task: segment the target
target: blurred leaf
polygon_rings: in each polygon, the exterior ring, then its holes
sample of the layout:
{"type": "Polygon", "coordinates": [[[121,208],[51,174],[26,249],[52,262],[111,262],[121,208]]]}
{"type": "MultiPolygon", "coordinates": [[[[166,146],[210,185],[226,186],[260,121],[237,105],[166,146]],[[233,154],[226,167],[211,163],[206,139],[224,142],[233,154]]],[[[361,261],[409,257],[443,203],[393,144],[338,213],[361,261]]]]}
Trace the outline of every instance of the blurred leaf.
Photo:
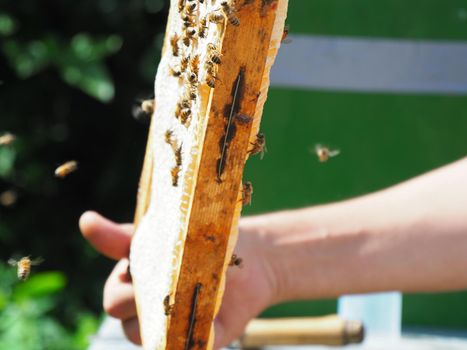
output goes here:
{"type": "Polygon", "coordinates": [[[6,41],[2,46],[2,49],[5,53],[11,64],[15,69],[20,78],[25,79],[37,73],[46,67],[50,62],[51,56],[52,58],[56,51],[56,44],[53,39],[42,40],[33,41],[28,43],[22,43],[16,40],[11,39],[6,41]]]}
{"type": "Polygon", "coordinates": [[[90,63],[81,66],[73,65],[68,65],[62,68],[61,72],[64,80],[69,84],[78,88],[84,92],[103,102],[109,102],[114,96],[114,86],[110,76],[105,66],[99,63],[90,63]]]}
{"type": "Polygon", "coordinates": [[[13,17],[6,13],[0,13],[0,36],[8,36],[13,34],[16,30],[18,26],[17,22],[15,21],[13,17]]]}
{"type": "Polygon", "coordinates": [[[22,300],[31,298],[35,298],[52,294],[63,290],[66,284],[66,278],[64,274],[60,272],[44,272],[35,274],[26,281],[22,283],[17,285],[13,292],[13,296],[15,300],[22,300]]]}
{"type": "Polygon", "coordinates": [[[8,302],[8,298],[5,292],[1,290],[0,291],[0,312],[4,309],[8,302]]]}
{"type": "Polygon", "coordinates": [[[16,158],[16,152],[15,148],[8,146],[6,147],[0,147],[0,177],[4,178],[8,177],[11,173],[13,169],[15,160],[16,158]]]}
{"type": "Polygon", "coordinates": [[[96,333],[100,322],[95,316],[88,314],[82,314],[78,317],[77,328],[73,337],[73,341],[76,346],[83,349],[87,348],[89,344],[90,337],[96,333]]]}

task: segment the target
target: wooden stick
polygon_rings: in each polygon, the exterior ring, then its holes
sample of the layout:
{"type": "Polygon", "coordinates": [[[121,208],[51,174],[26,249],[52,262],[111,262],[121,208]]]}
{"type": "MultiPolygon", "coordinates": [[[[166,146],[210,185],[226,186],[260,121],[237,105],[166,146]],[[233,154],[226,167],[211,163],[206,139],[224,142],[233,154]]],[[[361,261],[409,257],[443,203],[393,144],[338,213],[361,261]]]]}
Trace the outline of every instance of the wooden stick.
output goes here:
{"type": "Polygon", "coordinates": [[[260,348],[265,346],[280,345],[332,345],[334,346],[345,345],[362,342],[364,337],[364,328],[362,323],[358,321],[347,321],[343,320],[336,315],[322,317],[288,318],[274,319],[259,319],[251,321],[248,326],[244,335],[240,340],[241,347],[246,349],[251,348],[260,348]]]}

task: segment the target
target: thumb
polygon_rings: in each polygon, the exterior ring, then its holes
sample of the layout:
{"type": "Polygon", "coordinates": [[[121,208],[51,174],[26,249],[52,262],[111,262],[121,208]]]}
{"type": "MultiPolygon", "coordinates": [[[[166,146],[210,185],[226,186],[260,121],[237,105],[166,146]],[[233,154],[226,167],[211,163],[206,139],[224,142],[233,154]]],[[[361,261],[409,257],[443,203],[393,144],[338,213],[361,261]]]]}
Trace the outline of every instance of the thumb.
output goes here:
{"type": "Polygon", "coordinates": [[[99,252],[108,257],[117,260],[128,256],[133,228],[133,224],[118,224],[105,218],[96,212],[90,211],[86,212],[80,217],[79,224],[80,229],[83,235],[99,252]]]}

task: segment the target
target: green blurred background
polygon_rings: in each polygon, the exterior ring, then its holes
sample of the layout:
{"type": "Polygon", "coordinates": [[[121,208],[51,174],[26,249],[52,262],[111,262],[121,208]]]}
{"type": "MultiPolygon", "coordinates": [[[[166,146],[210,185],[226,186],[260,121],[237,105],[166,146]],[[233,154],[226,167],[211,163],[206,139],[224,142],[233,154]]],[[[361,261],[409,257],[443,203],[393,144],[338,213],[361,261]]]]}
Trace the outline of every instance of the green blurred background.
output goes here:
{"type": "MultiPolygon", "coordinates": [[[[118,221],[130,221],[133,214],[137,184],[146,142],[147,124],[133,120],[131,113],[135,100],[150,96],[161,47],[168,2],[160,0],[26,0],[14,1],[0,0],[0,132],[9,131],[18,136],[12,146],[0,147],[0,192],[13,191],[18,195],[15,204],[0,207],[0,349],[85,349],[89,335],[95,331],[101,316],[102,287],[113,263],[101,257],[82,240],[77,225],[79,214],[88,209],[94,209],[118,221]],[[15,271],[4,263],[14,254],[44,257],[45,262],[35,269],[31,279],[25,283],[16,282],[15,271]],[[53,177],[53,168],[69,158],[80,161],[80,170],[63,181],[53,177]]],[[[250,214],[335,201],[380,189],[467,155],[467,100],[466,96],[406,95],[309,91],[272,88],[264,113],[263,132],[267,135],[268,151],[263,161],[253,157],[247,166],[246,175],[255,185],[253,206],[244,212],[250,214]],[[328,163],[320,165],[308,150],[318,141],[341,148],[342,154],[328,163]]],[[[458,15],[460,10],[467,11],[466,0],[385,0],[379,1],[291,0],[288,22],[292,33],[345,36],[425,39],[467,40],[467,22],[458,15]]],[[[467,328],[467,293],[404,295],[404,325],[467,328]]],[[[265,315],[318,315],[335,312],[335,300],[288,304],[272,308],[265,315]]]]}

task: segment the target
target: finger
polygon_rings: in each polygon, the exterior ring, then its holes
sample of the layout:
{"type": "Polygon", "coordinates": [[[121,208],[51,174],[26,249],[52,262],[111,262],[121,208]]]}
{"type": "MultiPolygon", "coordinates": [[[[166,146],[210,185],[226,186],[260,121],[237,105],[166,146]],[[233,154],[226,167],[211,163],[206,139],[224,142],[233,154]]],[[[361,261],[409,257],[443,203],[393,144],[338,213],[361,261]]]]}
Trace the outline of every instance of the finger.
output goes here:
{"type": "Polygon", "coordinates": [[[132,342],[137,345],[141,345],[142,344],[141,340],[139,323],[138,319],[136,317],[122,321],[122,324],[123,330],[127,338],[132,342]]]}
{"type": "Polygon", "coordinates": [[[129,319],[136,316],[136,306],[134,296],[134,292],[132,284],[129,280],[127,275],[128,261],[127,259],[123,259],[119,261],[110,275],[105,285],[104,290],[103,307],[106,312],[113,317],[123,320],[129,319]]]}
{"type": "Polygon", "coordinates": [[[110,258],[117,260],[128,256],[133,225],[129,224],[118,224],[107,219],[95,212],[90,211],[83,213],[79,221],[79,226],[84,237],[101,253],[110,258]]]}

